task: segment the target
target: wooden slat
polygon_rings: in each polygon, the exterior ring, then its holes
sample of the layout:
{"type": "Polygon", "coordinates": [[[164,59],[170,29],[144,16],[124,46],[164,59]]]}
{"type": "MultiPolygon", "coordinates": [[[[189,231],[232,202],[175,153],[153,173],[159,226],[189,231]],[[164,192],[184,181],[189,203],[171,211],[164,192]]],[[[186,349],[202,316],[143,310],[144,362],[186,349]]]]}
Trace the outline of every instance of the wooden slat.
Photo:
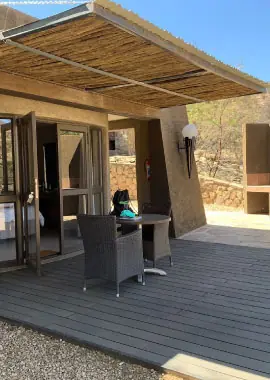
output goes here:
{"type": "MultiPolygon", "coordinates": [[[[270,336],[265,333],[259,333],[243,330],[237,326],[231,327],[226,326],[227,335],[223,334],[225,328],[214,322],[210,323],[202,322],[198,320],[186,318],[181,316],[181,323],[171,320],[169,326],[166,316],[154,317],[146,314],[144,309],[134,315],[132,311],[115,306],[103,304],[101,300],[97,297],[92,296],[92,297],[91,308],[90,315],[98,315],[101,319],[107,316],[121,318],[123,317],[143,323],[153,324],[162,328],[160,333],[165,335],[168,328],[173,332],[175,330],[179,330],[193,333],[202,336],[211,337],[212,333],[220,334],[220,340],[226,339],[226,341],[230,342],[232,337],[238,337],[240,345],[242,338],[249,340],[250,347],[254,348],[256,344],[262,350],[264,346],[261,342],[268,343],[264,350],[269,351],[270,336]]],[[[81,306],[87,304],[88,307],[90,302],[79,300],[76,298],[68,297],[64,294],[59,295],[50,292],[44,297],[50,300],[55,300],[60,303],[68,303],[72,308],[76,307],[76,312],[80,313],[81,306]]],[[[38,291],[29,287],[22,286],[20,281],[21,288],[20,292],[24,295],[30,295],[34,298],[40,295],[38,291]]],[[[6,294],[14,294],[16,287],[11,282],[8,286],[9,290],[4,290],[3,286],[0,291],[6,294]]],[[[87,315],[87,311],[83,310],[83,315],[87,315]]],[[[149,325],[147,329],[152,328],[149,325]]]]}
{"type": "Polygon", "coordinates": [[[35,328],[107,350],[112,350],[118,353],[204,380],[224,379],[261,380],[269,378],[270,374],[269,354],[270,332],[270,298],[269,294],[270,282],[267,277],[270,258],[268,250],[179,240],[172,242],[175,267],[170,268],[168,260],[161,260],[159,264],[168,272],[167,277],[147,276],[145,288],[131,280],[123,283],[120,288],[120,299],[116,299],[114,285],[101,281],[96,281],[86,293],[82,292],[83,256],[45,265],[43,275],[40,279],[26,269],[0,275],[0,316],[21,322],[35,328]]]}
{"type": "MultiPolygon", "coordinates": [[[[206,101],[211,100],[225,99],[228,97],[238,97],[240,92],[243,95],[250,95],[255,93],[253,89],[245,88],[239,84],[230,82],[222,78],[209,73],[206,75],[204,74],[195,78],[188,78],[180,80],[169,81],[166,83],[159,84],[160,87],[186,95],[188,95],[203,99],[206,101]]],[[[161,106],[161,102],[159,98],[159,93],[156,91],[148,91],[138,86],[133,87],[126,87],[111,89],[104,89],[100,91],[100,93],[122,97],[130,100],[141,99],[142,102],[146,102],[148,98],[154,106],[161,106]]],[[[168,96],[161,101],[165,102],[163,106],[172,106],[178,100],[173,96],[168,96]]],[[[192,100],[184,99],[179,98],[178,103],[181,105],[193,103],[192,100]]]]}
{"type": "Polygon", "coordinates": [[[80,89],[96,90],[124,84],[123,78],[143,83],[151,81],[152,85],[156,85],[164,90],[173,91],[176,95],[160,92],[153,89],[137,86],[133,86],[112,90],[102,90],[106,94],[133,101],[160,108],[189,104],[197,101],[214,100],[237,96],[248,95],[265,91],[265,88],[249,78],[237,74],[206,61],[183,49],[178,48],[167,41],[163,41],[152,33],[141,33],[141,29],[130,23],[126,22],[124,28],[119,24],[117,15],[108,16],[108,12],[95,4],[94,8],[99,16],[92,13],[91,17],[75,18],[71,22],[58,23],[43,30],[37,30],[33,33],[16,37],[16,41],[24,45],[61,58],[115,75],[122,78],[111,78],[105,75],[101,75],[45,57],[21,50],[15,47],[5,45],[0,47],[1,69],[7,71],[58,84],[80,89]],[[210,74],[188,78],[177,79],[178,75],[191,73],[200,69],[207,70],[210,74]],[[188,99],[177,96],[177,94],[192,97],[188,99]],[[163,82],[166,78],[174,78],[176,79],[163,82]]]}

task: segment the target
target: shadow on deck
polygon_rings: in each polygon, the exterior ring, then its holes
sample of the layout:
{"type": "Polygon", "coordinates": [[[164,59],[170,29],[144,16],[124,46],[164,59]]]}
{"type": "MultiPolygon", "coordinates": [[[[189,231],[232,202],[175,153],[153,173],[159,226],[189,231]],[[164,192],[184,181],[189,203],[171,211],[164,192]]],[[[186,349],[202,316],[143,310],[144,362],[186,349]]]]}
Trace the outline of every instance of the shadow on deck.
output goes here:
{"type": "Polygon", "coordinates": [[[65,337],[74,341],[114,352],[153,365],[176,371],[183,374],[206,380],[261,380],[270,378],[270,256],[269,250],[246,247],[179,240],[173,240],[172,244],[174,267],[170,268],[168,259],[160,261],[159,266],[167,271],[167,277],[147,276],[145,288],[132,280],[122,283],[120,290],[120,298],[116,299],[114,286],[108,283],[101,282],[91,285],[86,293],[82,293],[83,256],[44,265],[44,276],[40,278],[26,269],[0,275],[0,317],[28,325],[40,330],[65,337]]]}

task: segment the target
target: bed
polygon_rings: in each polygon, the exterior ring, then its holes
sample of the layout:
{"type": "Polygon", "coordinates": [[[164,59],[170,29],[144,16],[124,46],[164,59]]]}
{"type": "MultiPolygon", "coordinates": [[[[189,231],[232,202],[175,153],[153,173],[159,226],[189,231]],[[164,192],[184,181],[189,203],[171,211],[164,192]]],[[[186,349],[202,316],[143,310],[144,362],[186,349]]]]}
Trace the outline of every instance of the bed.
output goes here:
{"type": "MultiPolygon", "coordinates": [[[[16,237],[15,220],[15,209],[14,204],[10,203],[11,204],[0,204],[0,240],[13,239],[16,237]]],[[[35,233],[35,213],[34,206],[29,205],[28,210],[28,216],[29,222],[28,227],[30,235],[35,233]]],[[[45,220],[43,216],[39,211],[39,218],[40,224],[43,228],[45,220]]]]}

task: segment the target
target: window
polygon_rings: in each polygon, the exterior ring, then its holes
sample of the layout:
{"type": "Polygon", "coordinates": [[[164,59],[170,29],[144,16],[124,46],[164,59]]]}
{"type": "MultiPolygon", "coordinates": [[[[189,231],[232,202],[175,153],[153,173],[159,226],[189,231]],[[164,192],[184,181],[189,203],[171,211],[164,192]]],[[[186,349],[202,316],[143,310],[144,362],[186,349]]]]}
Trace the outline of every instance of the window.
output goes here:
{"type": "Polygon", "coordinates": [[[14,203],[1,203],[0,206],[0,263],[4,261],[5,262],[16,260],[16,218],[15,207],[14,203]]]}
{"type": "Polygon", "coordinates": [[[116,149],[115,136],[115,132],[109,132],[109,150],[111,151],[115,151],[116,149]]]}
{"type": "Polygon", "coordinates": [[[86,134],[82,132],[70,131],[64,131],[64,130],[60,132],[61,146],[62,177],[62,189],[72,189],[85,188],[87,187],[86,158],[86,134]]]}
{"type": "Polygon", "coordinates": [[[13,147],[13,141],[12,124],[11,120],[4,119],[0,119],[0,131],[1,129],[0,138],[0,194],[4,195],[10,193],[14,193],[14,170],[13,147]]]}

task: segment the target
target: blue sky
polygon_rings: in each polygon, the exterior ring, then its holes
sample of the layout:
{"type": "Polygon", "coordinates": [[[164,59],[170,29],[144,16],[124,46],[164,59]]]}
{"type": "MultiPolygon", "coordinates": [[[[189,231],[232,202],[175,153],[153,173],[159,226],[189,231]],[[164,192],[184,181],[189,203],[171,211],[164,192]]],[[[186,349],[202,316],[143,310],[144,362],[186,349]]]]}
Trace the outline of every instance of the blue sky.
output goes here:
{"type": "MultiPolygon", "coordinates": [[[[179,37],[221,60],[265,81],[270,81],[270,51],[269,47],[270,37],[269,17],[270,13],[270,0],[154,0],[116,0],[122,6],[137,13],[142,17],[167,30],[179,37]]],[[[14,7],[24,12],[39,18],[43,18],[71,8],[71,6],[49,5],[23,5],[14,7]]]]}

